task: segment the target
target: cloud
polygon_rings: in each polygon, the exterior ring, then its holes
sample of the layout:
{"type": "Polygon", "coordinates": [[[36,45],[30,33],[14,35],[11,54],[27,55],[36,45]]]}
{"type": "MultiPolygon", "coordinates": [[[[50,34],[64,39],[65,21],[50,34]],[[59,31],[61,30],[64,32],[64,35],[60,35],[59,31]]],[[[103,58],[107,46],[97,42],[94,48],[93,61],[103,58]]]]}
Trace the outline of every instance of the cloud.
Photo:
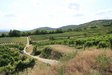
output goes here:
{"type": "Polygon", "coordinates": [[[81,13],[80,13],[78,13],[73,16],[75,17],[81,17],[85,15],[81,13]]]}
{"type": "Polygon", "coordinates": [[[16,17],[16,15],[12,14],[5,14],[4,16],[9,18],[16,17]]]}
{"type": "Polygon", "coordinates": [[[0,17],[4,15],[4,14],[1,10],[0,13],[0,17]]]}
{"type": "Polygon", "coordinates": [[[80,9],[80,5],[77,3],[70,3],[68,7],[70,9],[79,10],[80,9]]]}
{"type": "Polygon", "coordinates": [[[96,15],[103,15],[108,14],[112,14],[112,9],[107,9],[103,10],[96,12],[96,15]]]}
{"type": "Polygon", "coordinates": [[[106,19],[111,19],[112,17],[112,9],[104,9],[106,10],[101,10],[97,12],[96,12],[95,16],[99,19],[103,18],[106,19]]]}

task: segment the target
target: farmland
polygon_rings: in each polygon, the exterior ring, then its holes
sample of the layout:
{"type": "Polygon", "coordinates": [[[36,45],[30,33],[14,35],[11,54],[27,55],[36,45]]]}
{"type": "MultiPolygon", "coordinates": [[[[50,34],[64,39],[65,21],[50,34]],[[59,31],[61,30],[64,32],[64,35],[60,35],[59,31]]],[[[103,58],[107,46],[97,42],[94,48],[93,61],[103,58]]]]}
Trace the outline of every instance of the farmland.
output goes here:
{"type": "Polygon", "coordinates": [[[22,44],[26,44],[26,37],[7,37],[3,38],[0,38],[0,44],[17,44],[21,43],[22,44]]]}

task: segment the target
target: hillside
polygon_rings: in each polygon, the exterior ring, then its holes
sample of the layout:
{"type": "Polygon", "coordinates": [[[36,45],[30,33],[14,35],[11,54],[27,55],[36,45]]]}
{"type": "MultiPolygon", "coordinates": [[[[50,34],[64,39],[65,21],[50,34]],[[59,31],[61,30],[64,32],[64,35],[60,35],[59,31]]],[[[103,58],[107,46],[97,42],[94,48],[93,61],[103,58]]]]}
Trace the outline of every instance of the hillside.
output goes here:
{"type": "Polygon", "coordinates": [[[99,28],[106,27],[112,27],[112,20],[96,20],[82,24],[76,25],[69,25],[63,26],[59,28],[55,28],[47,27],[43,27],[37,28],[31,31],[40,30],[49,30],[62,29],[63,30],[74,29],[81,28],[79,29],[86,28],[90,27],[89,28],[91,27],[92,28],[99,27],[99,28]]]}
{"type": "Polygon", "coordinates": [[[57,28],[45,27],[39,27],[41,28],[37,28],[32,31],[37,30],[55,30],[57,28]]]}
{"type": "Polygon", "coordinates": [[[70,29],[74,29],[78,27],[78,25],[66,25],[68,26],[63,26],[58,29],[66,30],[70,29]]]}
{"type": "MultiPolygon", "coordinates": [[[[67,30],[72,29],[73,30],[82,29],[86,30],[84,29],[91,29],[89,28],[93,29],[98,28],[98,29],[102,29],[106,30],[104,29],[108,30],[109,28],[109,32],[111,30],[112,26],[112,20],[110,19],[111,20],[106,19],[108,20],[96,20],[89,22],[77,25],[68,25],[57,28],[45,27],[36,28],[28,31],[30,32],[34,31],[33,32],[37,30],[54,30],[58,29],[67,30]]],[[[6,32],[8,30],[0,30],[0,33],[6,32]]],[[[26,32],[25,30],[24,32],[26,32]]]]}

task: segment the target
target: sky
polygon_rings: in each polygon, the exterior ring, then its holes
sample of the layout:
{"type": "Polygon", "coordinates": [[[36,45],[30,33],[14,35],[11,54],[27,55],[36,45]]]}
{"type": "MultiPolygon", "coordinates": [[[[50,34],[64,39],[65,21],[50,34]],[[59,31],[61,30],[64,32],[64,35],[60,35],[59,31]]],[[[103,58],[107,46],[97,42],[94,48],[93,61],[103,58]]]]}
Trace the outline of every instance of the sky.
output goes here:
{"type": "Polygon", "coordinates": [[[12,29],[25,30],[29,30],[34,29],[40,27],[51,27],[55,28],[67,25],[76,25],[88,22],[93,20],[106,19],[112,19],[112,0],[0,0],[0,30],[8,30],[12,29]]]}

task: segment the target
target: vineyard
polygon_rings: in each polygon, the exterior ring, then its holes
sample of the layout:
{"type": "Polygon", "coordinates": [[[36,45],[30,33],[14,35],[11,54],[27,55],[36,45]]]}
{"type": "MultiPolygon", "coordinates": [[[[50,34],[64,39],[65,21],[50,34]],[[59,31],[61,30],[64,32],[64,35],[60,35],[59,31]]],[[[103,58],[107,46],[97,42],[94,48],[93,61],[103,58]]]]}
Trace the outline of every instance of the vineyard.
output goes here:
{"type": "Polygon", "coordinates": [[[26,44],[27,40],[26,42],[26,37],[7,37],[3,38],[0,38],[0,42],[1,46],[3,43],[4,45],[7,44],[21,44],[19,43],[24,44],[26,44]]]}
{"type": "Polygon", "coordinates": [[[112,48],[112,35],[104,35],[106,36],[102,36],[88,37],[76,39],[72,39],[74,38],[70,39],[56,40],[48,40],[39,42],[35,42],[32,44],[37,44],[39,46],[49,45],[56,44],[62,44],[72,46],[77,48],[81,48],[92,47],[94,46],[98,48],[112,48]]]}
{"type": "Polygon", "coordinates": [[[0,63],[0,73],[2,72],[6,72],[4,74],[0,74],[0,75],[13,75],[11,74],[15,73],[19,71],[23,71],[25,68],[29,67],[33,67],[33,66],[35,63],[34,59],[31,58],[21,53],[20,50],[19,50],[16,48],[9,46],[11,47],[7,46],[0,46],[0,60],[1,58],[0,63]]]}

